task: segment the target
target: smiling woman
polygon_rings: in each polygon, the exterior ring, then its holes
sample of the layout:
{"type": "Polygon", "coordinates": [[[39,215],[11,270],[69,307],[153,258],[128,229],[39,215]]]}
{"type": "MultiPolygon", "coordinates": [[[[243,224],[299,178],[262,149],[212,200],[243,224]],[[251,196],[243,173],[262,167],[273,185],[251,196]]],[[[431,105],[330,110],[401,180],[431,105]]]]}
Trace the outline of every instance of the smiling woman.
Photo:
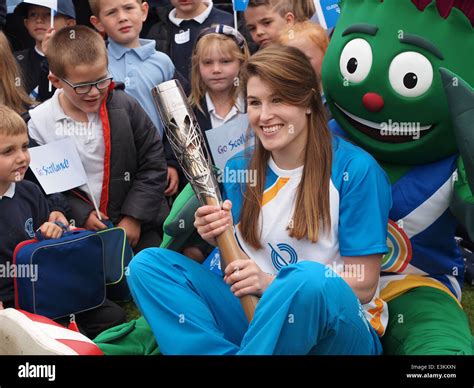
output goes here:
{"type": "Polygon", "coordinates": [[[383,334],[386,317],[383,301],[377,295],[381,256],[386,252],[386,224],[391,201],[389,181],[374,160],[363,151],[338,138],[332,138],[327,127],[316,74],[308,58],[297,48],[272,45],[256,53],[243,65],[242,76],[243,91],[248,103],[249,122],[255,133],[255,147],[244,151],[231,158],[225,167],[229,171],[256,171],[251,182],[222,181],[227,199],[221,206],[202,206],[196,212],[194,225],[202,238],[212,245],[233,224],[237,239],[247,258],[236,260],[223,269],[225,278],[221,279],[207,269],[178,253],[164,249],[150,249],[139,253],[131,263],[129,281],[135,300],[152,328],[161,350],[165,354],[380,354],[380,343],[377,334],[383,334]],[[251,295],[261,297],[252,321],[248,324],[238,298],[251,295]]]}

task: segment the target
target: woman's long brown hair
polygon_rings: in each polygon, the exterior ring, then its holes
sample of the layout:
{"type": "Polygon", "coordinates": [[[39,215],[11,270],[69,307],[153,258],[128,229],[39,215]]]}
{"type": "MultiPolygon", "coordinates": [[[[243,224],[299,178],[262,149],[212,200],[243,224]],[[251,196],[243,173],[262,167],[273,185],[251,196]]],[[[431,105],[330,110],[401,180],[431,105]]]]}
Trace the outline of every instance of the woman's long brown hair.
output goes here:
{"type": "MultiPolygon", "coordinates": [[[[242,85],[246,97],[248,80],[252,77],[258,77],[282,98],[286,104],[308,108],[312,111],[307,117],[308,131],[303,172],[296,199],[292,221],[288,227],[290,236],[299,239],[307,238],[316,244],[321,229],[329,234],[331,223],[329,197],[329,190],[332,161],[332,140],[326,121],[324,109],[319,91],[320,87],[319,80],[306,56],[299,49],[278,45],[272,45],[252,55],[242,68],[242,85]]],[[[266,151],[257,136],[254,149],[248,169],[256,171],[257,179],[253,184],[247,183],[240,220],[240,231],[245,241],[256,249],[261,249],[259,222],[261,215],[261,201],[263,197],[266,173],[270,152],[266,151]]]]}

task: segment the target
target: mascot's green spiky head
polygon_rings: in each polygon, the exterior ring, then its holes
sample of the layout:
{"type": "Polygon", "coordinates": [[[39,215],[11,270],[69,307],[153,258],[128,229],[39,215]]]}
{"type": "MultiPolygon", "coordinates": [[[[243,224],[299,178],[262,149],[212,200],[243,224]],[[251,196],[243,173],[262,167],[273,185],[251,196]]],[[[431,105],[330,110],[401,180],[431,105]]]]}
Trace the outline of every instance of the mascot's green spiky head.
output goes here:
{"type": "Polygon", "coordinates": [[[333,115],[351,139],[380,160],[398,164],[415,164],[432,162],[456,153],[457,149],[439,68],[445,68],[474,86],[474,29],[471,23],[474,19],[474,9],[471,3],[464,0],[342,0],[340,17],[324,60],[322,79],[327,100],[333,115]],[[460,7],[456,2],[468,4],[460,7]]]}

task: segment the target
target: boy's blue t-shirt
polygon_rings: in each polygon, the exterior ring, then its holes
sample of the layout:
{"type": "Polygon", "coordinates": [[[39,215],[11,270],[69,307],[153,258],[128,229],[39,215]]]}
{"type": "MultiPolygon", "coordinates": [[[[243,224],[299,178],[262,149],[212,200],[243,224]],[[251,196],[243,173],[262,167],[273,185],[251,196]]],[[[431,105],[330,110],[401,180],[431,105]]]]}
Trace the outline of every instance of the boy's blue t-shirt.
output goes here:
{"type": "Polygon", "coordinates": [[[0,265],[4,273],[0,273],[0,299],[6,306],[12,305],[14,297],[13,279],[11,269],[12,269],[14,249],[20,242],[34,238],[35,232],[49,217],[49,208],[46,200],[38,186],[28,181],[22,181],[14,184],[14,194],[11,198],[4,195],[0,200],[0,265]]]}
{"type": "Polygon", "coordinates": [[[140,39],[140,47],[136,48],[127,48],[109,39],[108,51],[109,53],[109,70],[115,81],[119,81],[125,83],[125,91],[139,101],[141,105],[150,118],[162,137],[163,132],[163,125],[154,104],[151,92],[153,87],[163,82],[173,79],[175,68],[171,60],[166,54],[156,51],[155,46],[155,41],[152,40],[140,39]]]}

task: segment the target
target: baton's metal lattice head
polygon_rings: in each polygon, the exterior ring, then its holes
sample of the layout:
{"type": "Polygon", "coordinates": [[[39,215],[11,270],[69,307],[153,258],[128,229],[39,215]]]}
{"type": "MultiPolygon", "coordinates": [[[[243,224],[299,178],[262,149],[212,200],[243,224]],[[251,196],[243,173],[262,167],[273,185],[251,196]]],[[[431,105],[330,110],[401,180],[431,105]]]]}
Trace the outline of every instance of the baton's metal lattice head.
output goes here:
{"type": "Polygon", "coordinates": [[[221,200],[220,191],[210,161],[209,153],[203,140],[200,128],[185,94],[177,80],[172,80],[163,83],[153,88],[152,93],[156,107],[161,117],[168,140],[176,157],[199,200],[203,204],[207,204],[206,199],[210,197],[216,199],[220,204],[221,200]]]}
{"type": "Polygon", "coordinates": [[[206,154],[205,154],[199,130],[195,125],[190,117],[186,116],[184,120],[184,127],[178,125],[174,119],[171,119],[166,130],[169,142],[186,177],[198,195],[198,198],[207,197],[219,198],[220,196],[216,191],[214,176],[206,154]]]}

